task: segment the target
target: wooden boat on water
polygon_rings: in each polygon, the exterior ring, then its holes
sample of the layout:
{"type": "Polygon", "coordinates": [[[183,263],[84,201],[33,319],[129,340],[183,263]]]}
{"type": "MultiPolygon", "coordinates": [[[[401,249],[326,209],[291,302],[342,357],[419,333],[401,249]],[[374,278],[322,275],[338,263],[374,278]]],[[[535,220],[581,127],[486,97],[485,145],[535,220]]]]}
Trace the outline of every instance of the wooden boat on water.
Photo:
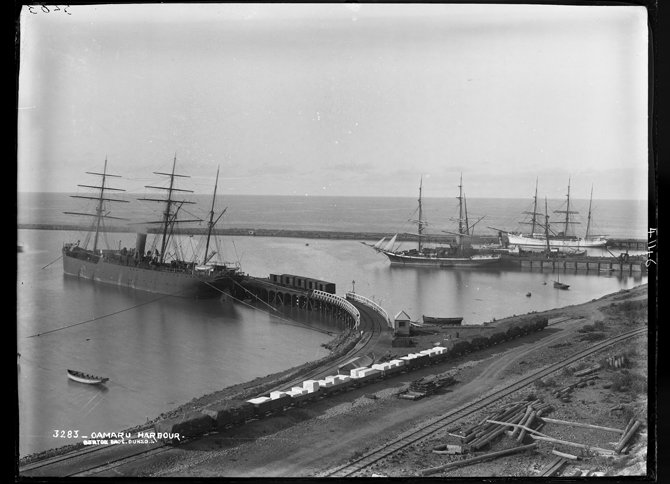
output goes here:
{"type": "Polygon", "coordinates": [[[74,381],[87,384],[102,384],[108,381],[110,378],[97,376],[73,370],[67,369],[67,374],[68,378],[74,381]]]}
{"type": "Polygon", "coordinates": [[[423,315],[422,318],[424,324],[436,324],[457,325],[461,325],[463,317],[435,317],[423,315]]]}
{"type": "Polygon", "coordinates": [[[562,283],[558,281],[554,281],[554,288],[566,290],[570,287],[569,285],[562,283]]]}

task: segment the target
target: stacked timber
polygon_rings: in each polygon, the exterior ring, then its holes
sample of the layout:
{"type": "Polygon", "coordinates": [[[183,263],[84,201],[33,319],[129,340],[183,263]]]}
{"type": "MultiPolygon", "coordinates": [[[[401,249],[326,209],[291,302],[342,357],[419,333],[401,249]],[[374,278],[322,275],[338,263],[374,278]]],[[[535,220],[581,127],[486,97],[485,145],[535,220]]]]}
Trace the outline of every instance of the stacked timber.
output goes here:
{"type": "Polygon", "coordinates": [[[625,356],[614,356],[606,359],[606,362],[609,367],[616,368],[622,368],[627,362],[627,360],[625,356]]]}
{"type": "Polygon", "coordinates": [[[440,375],[438,376],[431,376],[418,379],[411,382],[406,392],[399,394],[399,397],[404,399],[417,400],[431,394],[435,393],[440,388],[454,384],[456,381],[452,375],[440,375]]]}
{"type": "Polygon", "coordinates": [[[573,375],[577,377],[581,377],[592,373],[599,370],[602,367],[598,364],[597,364],[593,366],[579,371],[575,371],[573,375]]]}
{"type": "Polygon", "coordinates": [[[491,443],[511,428],[510,436],[520,442],[524,440],[527,431],[518,425],[530,428],[542,423],[537,419],[543,414],[553,410],[552,406],[539,400],[535,400],[530,402],[526,401],[508,404],[496,412],[484,418],[480,422],[465,429],[461,437],[462,443],[469,451],[475,451],[491,443]]]}

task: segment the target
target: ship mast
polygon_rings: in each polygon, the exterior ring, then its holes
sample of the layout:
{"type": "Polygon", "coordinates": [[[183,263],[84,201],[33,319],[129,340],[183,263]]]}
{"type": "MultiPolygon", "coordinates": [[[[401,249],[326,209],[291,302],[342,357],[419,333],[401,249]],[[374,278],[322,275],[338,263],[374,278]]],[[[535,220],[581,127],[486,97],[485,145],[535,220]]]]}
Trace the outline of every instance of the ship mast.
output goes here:
{"type": "Polygon", "coordinates": [[[591,220],[592,197],[593,193],[593,186],[592,184],[591,190],[588,213],[587,224],[585,235],[585,240],[588,239],[589,235],[591,220]]]}
{"type": "Polygon", "coordinates": [[[570,178],[569,181],[568,186],[567,201],[566,210],[555,210],[554,213],[565,213],[565,223],[564,221],[565,226],[563,234],[566,236],[568,235],[569,224],[576,224],[580,222],[570,221],[570,214],[576,214],[580,212],[570,210],[570,178]]]}
{"type": "Polygon", "coordinates": [[[530,231],[531,237],[535,233],[537,222],[537,216],[542,214],[537,212],[537,200],[538,184],[538,180],[536,177],[536,186],[534,198],[533,212],[523,212],[523,213],[532,215],[531,222],[520,222],[526,224],[531,224],[531,233],[530,231]]]}
{"type": "Polygon", "coordinates": [[[169,239],[172,234],[172,229],[177,222],[199,222],[202,220],[176,220],[177,213],[183,204],[193,204],[194,202],[183,200],[176,200],[172,198],[174,192],[182,192],[193,193],[192,190],[179,189],[174,187],[174,181],[176,177],[190,178],[188,175],[175,174],[176,160],[176,154],[175,154],[171,173],[157,172],[153,173],[170,177],[169,187],[147,186],[144,187],[149,188],[167,191],[167,199],[141,198],[140,200],[152,201],[165,203],[165,210],[163,213],[163,220],[159,222],[147,222],[150,223],[160,223],[163,227],[161,241],[161,248],[159,256],[159,262],[162,263],[165,261],[165,254],[169,239]],[[177,205],[176,211],[172,209],[173,205],[177,205]]]}
{"type": "Polygon", "coordinates": [[[100,186],[86,185],[77,185],[81,187],[99,189],[100,191],[98,196],[71,195],[72,198],[78,198],[96,200],[97,204],[95,214],[74,212],[63,212],[66,214],[90,216],[96,217],[94,239],[93,252],[97,252],[100,228],[104,218],[120,220],[127,220],[123,218],[109,216],[104,213],[104,202],[109,201],[114,202],[129,203],[125,200],[108,198],[104,196],[105,191],[124,191],[126,190],[106,186],[107,178],[112,177],[121,178],[121,176],[107,173],[107,157],[106,157],[102,173],[92,172],[85,173],[102,177],[100,186]]]}
{"type": "Polygon", "coordinates": [[[547,199],[545,196],[545,235],[547,250],[547,255],[548,257],[551,253],[550,247],[549,230],[549,218],[547,204],[547,199]]]}
{"type": "Polygon", "coordinates": [[[422,236],[423,230],[422,207],[422,175],[420,181],[419,195],[418,202],[418,252],[422,252],[422,236]]]}
{"type": "Polygon", "coordinates": [[[203,265],[207,264],[208,260],[217,252],[214,252],[210,255],[208,254],[210,241],[211,236],[213,228],[224,213],[225,213],[226,209],[225,208],[215,221],[213,220],[214,214],[215,201],[216,197],[218,184],[219,174],[219,167],[217,167],[217,172],[216,179],[212,201],[211,209],[209,214],[208,229],[204,256],[203,265]]]}
{"type": "Polygon", "coordinates": [[[467,207],[467,201],[464,191],[463,194],[463,200],[465,219],[465,224],[466,234],[471,236],[470,232],[470,228],[468,216],[467,207]]]}
{"type": "Polygon", "coordinates": [[[459,219],[458,221],[459,245],[461,252],[463,249],[463,236],[465,232],[463,226],[463,204],[462,181],[462,172],[460,176],[459,187],[459,196],[457,197],[459,201],[459,219]]]}

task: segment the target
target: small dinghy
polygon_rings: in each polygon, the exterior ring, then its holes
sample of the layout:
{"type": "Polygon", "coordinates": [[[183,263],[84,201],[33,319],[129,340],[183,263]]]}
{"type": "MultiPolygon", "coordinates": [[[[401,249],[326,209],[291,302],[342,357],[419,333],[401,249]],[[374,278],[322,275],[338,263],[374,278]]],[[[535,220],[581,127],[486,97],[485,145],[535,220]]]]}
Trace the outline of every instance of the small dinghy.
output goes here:
{"type": "Polygon", "coordinates": [[[82,383],[89,384],[102,384],[108,381],[109,378],[97,376],[73,370],[67,369],[67,375],[69,379],[82,383]]]}

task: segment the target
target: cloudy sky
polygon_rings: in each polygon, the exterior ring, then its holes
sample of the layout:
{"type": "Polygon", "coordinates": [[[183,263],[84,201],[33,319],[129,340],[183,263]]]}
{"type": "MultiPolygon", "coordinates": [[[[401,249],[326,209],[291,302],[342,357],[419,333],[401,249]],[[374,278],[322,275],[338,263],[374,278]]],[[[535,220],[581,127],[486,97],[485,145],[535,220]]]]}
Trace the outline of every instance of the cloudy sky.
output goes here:
{"type": "Polygon", "coordinates": [[[587,198],[592,183],[595,198],[647,198],[647,16],[644,7],[512,5],[173,4],[77,6],[56,13],[25,7],[21,19],[18,131],[18,191],[76,191],[76,183],[90,183],[84,171],[100,171],[107,156],[110,171],[127,178],[121,185],[133,192],[154,178],[151,172],[168,170],[176,153],[179,172],[189,174],[197,192],[211,193],[217,166],[221,166],[220,190],[228,194],[416,196],[419,177],[423,175],[425,196],[452,196],[461,172],[470,197],[531,197],[537,177],[544,196],[562,199],[570,176],[575,198],[587,198]]]}

